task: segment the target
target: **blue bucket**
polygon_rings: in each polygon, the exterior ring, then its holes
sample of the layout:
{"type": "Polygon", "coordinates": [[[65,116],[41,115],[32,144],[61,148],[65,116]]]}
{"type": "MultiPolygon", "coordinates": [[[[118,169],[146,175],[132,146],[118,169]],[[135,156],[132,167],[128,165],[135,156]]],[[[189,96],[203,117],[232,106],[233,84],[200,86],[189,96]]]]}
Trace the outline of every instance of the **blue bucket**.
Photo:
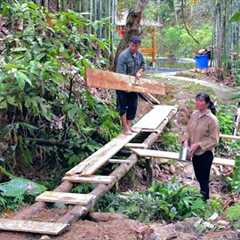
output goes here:
{"type": "Polygon", "coordinates": [[[196,64],[196,68],[200,69],[204,69],[208,68],[209,64],[209,59],[208,55],[196,55],[195,58],[196,64]]]}

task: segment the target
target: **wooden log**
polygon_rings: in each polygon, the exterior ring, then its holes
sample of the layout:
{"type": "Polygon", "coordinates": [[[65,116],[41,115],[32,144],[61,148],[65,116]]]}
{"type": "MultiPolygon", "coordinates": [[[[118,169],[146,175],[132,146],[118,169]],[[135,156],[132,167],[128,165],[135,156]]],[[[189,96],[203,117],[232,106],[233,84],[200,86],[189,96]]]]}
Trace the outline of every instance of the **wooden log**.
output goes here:
{"type": "MultiPolygon", "coordinates": [[[[118,180],[119,179],[114,179],[116,180],[109,185],[99,184],[91,193],[96,194],[95,198],[92,203],[87,205],[86,207],[82,206],[75,206],[72,211],[68,213],[61,218],[60,217],[61,222],[66,222],[70,223],[75,221],[86,214],[101,196],[111,189],[118,180]]],[[[25,208],[19,212],[14,216],[14,219],[26,219],[30,218],[35,214],[43,210],[46,206],[46,202],[37,202],[29,207],[25,208]]],[[[119,176],[120,178],[125,175],[126,171],[127,173],[137,161],[137,158],[135,154],[132,154],[127,160],[131,162],[131,163],[128,169],[124,168],[126,164],[121,164],[110,176],[119,176]]],[[[158,138],[161,132],[164,128],[168,122],[168,119],[165,119],[159,127],[157,131],[152,133],[148,137],[144,142],[150,147],[158,138]]],[[[65,181],[53,191],[64,192],[70,191],[73,186],[72,182],[65,181]]],[[[11,236],[11,233],[0,233],[0,239],[5,239],[11,236]]],[[[173,117],[176,112],[172,111],[169,115],[169,119],[173,117]]]]}
{"type": "Polygon", "coordinates": [[[87,205],[93,198],[94,200],[94,195],[88,194],[69,193],[55,192],[47,191],[43,193],[36,198],[36,201],[46,202],[55,203],[74,204],[77,205],[87,205]]]}
{"type": "MultiPolygon", "coordinates": [[[[108,185],[100,184],[91,192],[95,197],[95,199],[88,205],[84,207],[80,206],[76,206],[70,211],[58,220],[58,222],[67,223],[65,224],[70,224],[86,214],[95,204],[99,198],[100,198],[114,186],[122,177],[126,175],[126,174],[136,163],[138,159],[136,154],[131,154],[129,158],[126,160],[130,161],[130,164],[122,164],[111,173],[110,176],[114,176],[115,177],[113,182],[112,183],[108,185]]],[[[149,147],[153,145],[154,143],[158,138],[170,119],[175,115],[176,111],[173,111],[169,113],[168,119],[165,119],[162,123],[158,128],[159,132],[155,132],[149,135],[147,139],[143,142],[149,147]]]]}
{"type": "Polygon", "coordinates": [[[220,134],[220,137],[225,139],[234,140],[240,140],[240,136],[228,135],[224,134],[220,134]]]}
{"type": "Polygon", "coordinates": [[[84,183],[101,184],[107,184],[111,183],[114,179],[114,177],[110,176],[89,176],[85,177],[78,175],[75,175],[71,176],[66,176],[62,179],[75,183],[84,183]]]}
{"type": "Polygon", "coordinates": [[[5,231],[25,232],[37,233],[38,234],[57,235],[61,234],[69,225],[68,224],[58,223],[48,222],[28,221],[21,220],[5,219],[0,219],[0,230],[5,231]]]}
{"type": "Polygon", "coordinates": [[[165,85],[158,82],[153,82],[153,80],[152,80],[141,78],[137,83],[135,77],[127,75],[106,71],[94,69],[87,69],[86,74],[87,84],[89,87],[98,88],[102,88],[120,90],[132,92],[149,93],[160,95],[165,95],[166,93],[166,89],[165,85]]]}
{"type": "Polygon", "coordinates": [[[81,174],[82,176],[86,176],[94,174],[96,170],[100,168],[102,166],[112,157],[124,146],[129,142],[135,137],[136,137],[138,133],[136,132],[129,135],[120,134],[120,135],[109,142],[101,148],[96,152],[66,173],[66,175],[70,175],[81,174]]]}
{"type": "MultiPolygon", "coordinates": [[[[145,149],[140,149],[134,148],[136,149],[132,149],[133,152],[142,157],[158,158],[167,159],[179,160],[179,153],[173,152],[162,151],[145,149]]],[[[214,158],[213,163],[215,164],[231,166],[234,166],[235,162],[234,160],[230,159],[218,158],[214,158]]]]}

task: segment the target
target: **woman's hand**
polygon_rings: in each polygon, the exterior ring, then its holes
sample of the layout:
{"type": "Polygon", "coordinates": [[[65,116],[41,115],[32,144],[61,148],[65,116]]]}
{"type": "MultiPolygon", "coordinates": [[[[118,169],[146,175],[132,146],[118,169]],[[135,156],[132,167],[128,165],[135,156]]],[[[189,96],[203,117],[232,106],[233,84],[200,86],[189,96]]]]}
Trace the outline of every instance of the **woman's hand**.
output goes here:
{"type": "Polygon", "coordinates": [[[195,154],[195,153],[199,148],[200,147],[199,144],[195,143],[196,144],[192,144],[190,148],[190,152],[192,156],[195,154]]]}

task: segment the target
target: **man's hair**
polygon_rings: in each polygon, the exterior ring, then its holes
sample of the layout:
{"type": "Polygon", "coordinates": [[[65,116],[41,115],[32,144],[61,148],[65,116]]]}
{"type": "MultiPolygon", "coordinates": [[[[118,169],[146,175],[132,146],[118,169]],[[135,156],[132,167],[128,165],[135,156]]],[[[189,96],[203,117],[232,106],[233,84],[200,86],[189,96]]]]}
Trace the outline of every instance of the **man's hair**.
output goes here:
{"type": "Polygon", "coordinates": [[[136,44],[140,44],[141,42],[141,40],[139,36],[133,36],[132,38],[131,36],[130,42],[136,44]]]}

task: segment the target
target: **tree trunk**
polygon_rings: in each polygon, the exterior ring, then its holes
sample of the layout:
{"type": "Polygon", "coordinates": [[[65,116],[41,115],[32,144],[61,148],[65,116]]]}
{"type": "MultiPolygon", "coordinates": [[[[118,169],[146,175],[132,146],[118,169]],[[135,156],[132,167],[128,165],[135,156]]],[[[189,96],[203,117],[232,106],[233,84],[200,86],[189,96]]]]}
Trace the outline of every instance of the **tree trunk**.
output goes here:
{"type": "Polygon", "coordinates": [[[126,28],[126,32],[124,37],[119,44],[116,52],[112,67],[112,70],[115,71],[116,69],[117,58],[123,50],[127,48],[130,41],[131,37],[135,35],[139,36],[142,34],[140,26],[140,23],[143,15],[144,9],[149,2],[149,0],[138,0],[135,9],[129,11],[129,13],[127,17],[126,28]]]}
{"type": "Polygon", "coordinates": [[[236,64],[236,59],[234,58],[234,54],[238,55],[239,48],[240,36],[240,32],[239,23],[235,23],[230,21],[231,16],[236,12],[240,10],[240,4],[239,0],[217,0],[215,7],[215,29],[213,42],[214,48],[214,59],[215,67],[222,70],[218,74],[218,79],[221,80],[224,78],[222,69],[226,70],[229,73],[235,75],[237,74],[237,70],[235,66],[236,64]]]}

